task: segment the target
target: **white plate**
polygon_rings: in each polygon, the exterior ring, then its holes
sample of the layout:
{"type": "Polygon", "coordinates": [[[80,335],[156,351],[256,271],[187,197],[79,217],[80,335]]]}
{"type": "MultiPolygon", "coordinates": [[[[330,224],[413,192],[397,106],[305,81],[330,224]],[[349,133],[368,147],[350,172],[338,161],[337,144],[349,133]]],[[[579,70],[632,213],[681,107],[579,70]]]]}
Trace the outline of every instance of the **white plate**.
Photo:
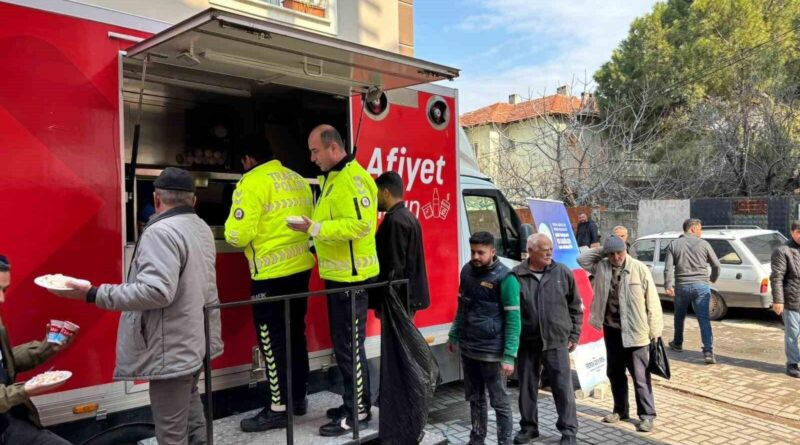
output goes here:
{"type": "MultiPolygon", "coordinates": [[[[38,277],[34,279],[34,283],[44,288],[52,290],[70,290],[70,288],[53,286],[46,281],[46,277],[58,274],[47,274],[38,277]]],[[[62,276],[66,279],[74,279],[74,278],[64,275],[62,276]]]]}
{"type": "Polygon", "coordinates": [[[47,371],[31,378],[26,384],[30,384],[38,387],[39,386],[46,387],[60,384],[71,378],[73,372],[67,371],[47,371]],[[49,373],[59,373],[57,378],[44,382],[38,383],[33,381],[40,378],[49,373]]]}

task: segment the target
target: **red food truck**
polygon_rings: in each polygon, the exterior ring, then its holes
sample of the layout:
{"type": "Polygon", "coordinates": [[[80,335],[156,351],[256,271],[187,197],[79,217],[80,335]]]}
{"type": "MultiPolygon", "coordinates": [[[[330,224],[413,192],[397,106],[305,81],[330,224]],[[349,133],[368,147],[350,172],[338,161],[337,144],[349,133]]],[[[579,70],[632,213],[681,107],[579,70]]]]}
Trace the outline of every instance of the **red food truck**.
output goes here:
{"type": "MultiPolygon", "coordinates": [[[[237,146],[249,134],[267,135],[279,160],[308,179],[318,174],[309,157],[306,141],[310,129],[323,122],[335,125],[356,150],[357,159],[373,176],[394,169],[405,179],[407,204],[422,222],[432,307],[417,314],[414,320],[436,353],[444,382],[460,378],[458,358],[443,351],[456,306],[459,268],[467,259],[466,240],[471,232],[488,229],[498,237],[498,253],[510,261],[521,259],[528,230],[503,196],[478,170],[469,144],[458,128],[457,91],[430,82],[457,77],[459,70],[236,12],[210,9],[168,28],[132,15],[69,1],[0,1],[0,209],[0,249],[13,263],[13,284],[2,312],[13,343],[41,338],[48,319],[67,319],[82,326],[76,342],[47,365],[73,372],[73,378],[56,393],[34,398],[44,424],[77,443],[111,430],[106,443],[122,443],[140,433],[148,402],[147,383],[112,381],[118,314],[54,296],[32,283],[35,277],[56,272],[100,283],[122,283],[142,221],[151,211],[152,182],[167,165],[191,170],[197,185],[197,211],[218,237],[217,276],[221,302],[249,299],[249,273],[243,254],[224,243],[222,228],[230,206],[233,188],[241,174],[237,146]]],[[[222,329],[226,352],[213,363],[216,416],[244,408],[235,402],[258,403],[251,388],[259,379],[249,307],[223,311],[222,329]]],[[[326,307],[322,298],[310,298],[307,325],[313,391],[330,384],[329,371],[335,364],[330,346],[326,307]]],[[[372,363],[379,354],[379,323],[370,315],[366,348],[372,363]]]]}

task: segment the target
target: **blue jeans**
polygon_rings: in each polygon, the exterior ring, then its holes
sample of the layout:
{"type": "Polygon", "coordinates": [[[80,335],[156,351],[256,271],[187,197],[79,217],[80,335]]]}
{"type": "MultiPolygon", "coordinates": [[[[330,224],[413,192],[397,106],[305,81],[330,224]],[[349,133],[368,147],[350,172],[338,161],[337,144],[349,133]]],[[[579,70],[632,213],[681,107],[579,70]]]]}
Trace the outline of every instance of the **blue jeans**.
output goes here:
{"type": "Polygon", "coordinates": [[[800,311],[788,310],[784,309],[782,316],[784,322],[785,334],[785,352],[787,360],[787,365],[797,365],[800,361],[800,348],[798,345],[798,339],[800,336],[800,311]]]}
{"type": "Polygon", "coordinates": [[[703,346],[703,352],[713,352],[713,335],[709,317],[709,306],[711,294],[711,289],[709,284],[690,284],[688,285],[678,285],[675,287],[674,318],[674,343],[680,347],[683,343],[684,322],[690,302],[696,315],[699,324],[703,346]]]}

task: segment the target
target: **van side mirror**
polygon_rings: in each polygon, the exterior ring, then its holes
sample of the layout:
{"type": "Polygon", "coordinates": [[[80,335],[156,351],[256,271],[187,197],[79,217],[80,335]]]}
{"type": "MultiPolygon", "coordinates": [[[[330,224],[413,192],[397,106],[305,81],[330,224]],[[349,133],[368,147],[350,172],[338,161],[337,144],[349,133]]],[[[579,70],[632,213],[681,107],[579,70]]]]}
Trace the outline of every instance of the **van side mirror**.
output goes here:
{"type": "Polygon", "coordinates": [[[524,223],[519,226],[520,241],[519,239],[520,245],[520,250],[521,256],[524,260],[527,256],[527,238],[535,232],[533,228],[530,224],[524,223]]]}

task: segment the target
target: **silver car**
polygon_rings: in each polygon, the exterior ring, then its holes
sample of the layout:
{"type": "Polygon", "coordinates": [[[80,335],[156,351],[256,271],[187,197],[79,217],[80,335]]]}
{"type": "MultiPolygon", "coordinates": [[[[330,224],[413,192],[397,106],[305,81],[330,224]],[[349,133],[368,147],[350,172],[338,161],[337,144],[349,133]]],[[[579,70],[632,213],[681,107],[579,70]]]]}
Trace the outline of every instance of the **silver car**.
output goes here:
{"type": "MultiPolygon", "coordinates": [[[[761,229],[755,226],[704,226],[702,238],[710,243],[721,263],[721,273],[716,283],[712,284],[712,296],[709,306],[709,313],[712,320],[722,319],[726,314],[729,307],[746,308],[769,308],[771,303],[771,290],[769,280],[771,269],[770,260],[773,249],[786,242],[786,238],[778,231],[761,229]]],[[[652,270],[655,282],[662,300],[669,301],[674,299],[664,294],[664,274],[666,249],[670,242],[680,236],[683,232],[665,232],[639,237],[631,248],[634,256],[652,270]]]]}

